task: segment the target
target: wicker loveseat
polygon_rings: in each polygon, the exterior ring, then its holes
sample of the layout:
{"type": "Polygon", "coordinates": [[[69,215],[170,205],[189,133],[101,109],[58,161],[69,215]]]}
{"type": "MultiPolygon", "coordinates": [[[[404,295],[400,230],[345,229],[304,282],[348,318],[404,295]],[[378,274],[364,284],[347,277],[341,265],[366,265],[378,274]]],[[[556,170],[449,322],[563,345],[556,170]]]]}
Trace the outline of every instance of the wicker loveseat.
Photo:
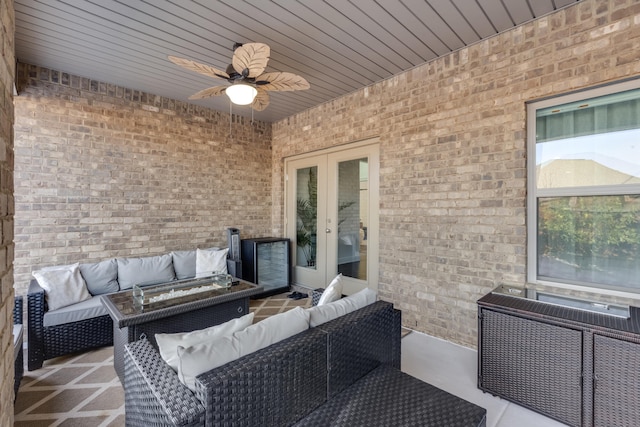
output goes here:
{"type": "Polygon", "coordinates": [[[386,426],[390,425],[421,426],[484,426],[486,413],[484,409],[449,394],[400,371],[401,315],[390,303],[378,301],[223,365],[196,376],[195,394],[179,381],[178,375],[163,360],[156,349],[145,339],[128,344],[125,349],[125,398],[127,426],[290,426],[386,426]]]}
{"type": "MultiPolygon", "coordinates": [[[[196,249],[193,250],[175,251],[167,254],[150,257],[126,258],[114,258],[91,264],[80,264],[79,268],[91,295],[90,299],[53,311],[49,310],[45,291],[34,278],[30,282],[27,296],[28,328],[27,340],[28,362],[28,371],[40,368],[45,360],[71,353],[85,351],[94,348],[113,345],[113,322],[99,299],[101,295],[130,288],[137,280],[150,284],[194,277],[196,273],[196,249]]],[[[219,248],[208,248],[209,252],[219,248]]]]}

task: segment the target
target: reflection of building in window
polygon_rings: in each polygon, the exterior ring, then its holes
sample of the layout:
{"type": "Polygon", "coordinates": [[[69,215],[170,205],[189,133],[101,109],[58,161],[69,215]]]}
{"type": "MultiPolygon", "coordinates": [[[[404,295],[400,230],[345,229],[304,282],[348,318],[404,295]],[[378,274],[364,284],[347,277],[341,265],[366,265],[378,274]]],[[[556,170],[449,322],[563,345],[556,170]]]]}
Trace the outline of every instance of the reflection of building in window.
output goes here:
{"type": "Polygon", "coordinates": [[[608,185],[633,184],[640,184],[640,177],[627,174],[622,172],[608,167],[594,160],[576,159],[556,159],[537,166],[537,184],[538,188],[553,188],[583,186],[608,185]]]}

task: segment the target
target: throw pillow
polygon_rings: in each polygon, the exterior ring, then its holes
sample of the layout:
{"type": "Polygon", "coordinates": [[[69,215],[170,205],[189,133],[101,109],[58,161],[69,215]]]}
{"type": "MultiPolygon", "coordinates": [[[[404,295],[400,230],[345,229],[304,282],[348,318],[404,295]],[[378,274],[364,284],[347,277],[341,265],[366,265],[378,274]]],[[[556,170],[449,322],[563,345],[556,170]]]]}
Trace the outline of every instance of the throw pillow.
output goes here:
{"type": "Polygon", "coordinates": [[[195,392],[195,378],[199,375],[282,340],[308,329],[309,325],[309,314],[299,306],[286,312],[270,317],[233,334],[233,336],[226,336],[187,348],[179,346],[178,351],[179,362],[178,373],[180,381],[195,392]]]}
{"type": "Polygon", "coordinates": [[[79,267],[81,274],[85,281],[88,291],[93,295],[98,295],[115,292],[119,291],[119,284],[117,279],[118,271],[117,263],[115,259],[110,259],[100,262],[88,264],[80,264],[79,267]]]}
{"type": "Polygon", "coordinates": [[[310,318],[309,322],[311,327],[315,327],[366,306],[376,301],[377,297],[377,293],[371,289],[365,288],[365,289],[334,302],[320,306],[311,307],[308,310],[310,318]]]}
{"type": "Polygon", "coordinates": [[[162,333],[156,334],[155,337],[161,357],[177,372],[179,363],[178,350],[179,346],[186,348],[190,347],[210,341],[219,339],[224,336],[231,336],[234,332],[242,330],[249,326],[253,323],[254,313],[250,313],[246,315],[205,329],[184,333],[172,333],[174,334],[162,333]]]}
{"type": "Polygon", "coordinates": [[[342,274],[340,273],[333,279],[324,291],[321,296],[317,304],[319,306],[332,302],[339,300],[342,296],[343,287],[342,280],[342,274]]]}
{"type": "Polygon", "coordinates": [[[73,304],[89,299],[91,296],[87,289],[85,281],[82,277],[77,263],[71,265],[45,268],[32,273],[34,277],[45,292],[48,306],[48,310],[52,311],[73,304]]]}
{"type": "Polygon", "coordinates": [[[196,258],[196,277],[201,277],[210,275],[214,272],[227,274],[227,260],[228,248],[224,249],[216,250],[205,250],[197,249],[196,258]]]}
{"type": "Polygon", "coordinates": [[[184,279],[191,278],[195,276],[196,266],[196,250],[184,250],[182,251],[175,251],[171,252],[173,263],[174,270],[176,274],[176,278],[179,280],[184,279]]]}
{"type": "MultiPolygon", "coordinates": [[[[192,250],[183,250],[171,252],[175,272],[177,280],[187,279],[195,277],[196,273],[196,257],[197,253],[196,248],[192,250]]],[[[203,250],[212,251],[216,251],[220,249],[219,247],[210,247],[203,250]]]]}

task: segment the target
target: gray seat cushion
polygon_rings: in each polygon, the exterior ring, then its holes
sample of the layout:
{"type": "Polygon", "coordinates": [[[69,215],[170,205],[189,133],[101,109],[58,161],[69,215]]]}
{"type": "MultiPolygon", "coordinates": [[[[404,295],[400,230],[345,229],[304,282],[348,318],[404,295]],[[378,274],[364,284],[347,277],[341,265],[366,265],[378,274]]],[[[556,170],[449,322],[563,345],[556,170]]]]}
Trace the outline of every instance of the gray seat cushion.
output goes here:
{"type": "Polygon", "coordinates": [[[118,280],[121,290],[131,289],[134,284],[150,284],[166,282],[175,280],[175,273],[171,254],[157,256],[136,258],[117,258],[118,272],[118,280]]]}
{"type": "Polygon", "coordinates": [[[86,264],[80,264],[79,268],[82,276],[86,282],[87,288],[92,295],[98,295],[115,292],[119,291],[118,276],[118,266],[115,259],[109,259],[101,262],[86,264]]]}
{"type": "Polygon", "coordinates": [[[90,299],[51,311],[47,311],[44,315],[43,320],[43,326],[47,327],[94,318],[108,314],[107,310],[101,302],[101,296],[95,296],[90,299]]]}

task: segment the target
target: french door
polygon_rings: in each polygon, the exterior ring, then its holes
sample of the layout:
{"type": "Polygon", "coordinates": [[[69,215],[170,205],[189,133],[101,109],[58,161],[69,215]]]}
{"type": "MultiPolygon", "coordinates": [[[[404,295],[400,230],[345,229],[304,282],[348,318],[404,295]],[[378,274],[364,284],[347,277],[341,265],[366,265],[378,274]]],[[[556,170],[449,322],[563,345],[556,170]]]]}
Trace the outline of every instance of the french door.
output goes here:
{"type": "Polygon", "coordinates": [[[367,287],[377,290],[378,280],[378,262],[379,150],[377,141],[367,141],[362,143],[287,159],[285,163],[286,178],[285,187],[286,198],[285,217],[286,234],[292,241],[293,282],[311,289],[326,286],[339,273],[343,273],[344,293],[350,294],[367,287]]]}

